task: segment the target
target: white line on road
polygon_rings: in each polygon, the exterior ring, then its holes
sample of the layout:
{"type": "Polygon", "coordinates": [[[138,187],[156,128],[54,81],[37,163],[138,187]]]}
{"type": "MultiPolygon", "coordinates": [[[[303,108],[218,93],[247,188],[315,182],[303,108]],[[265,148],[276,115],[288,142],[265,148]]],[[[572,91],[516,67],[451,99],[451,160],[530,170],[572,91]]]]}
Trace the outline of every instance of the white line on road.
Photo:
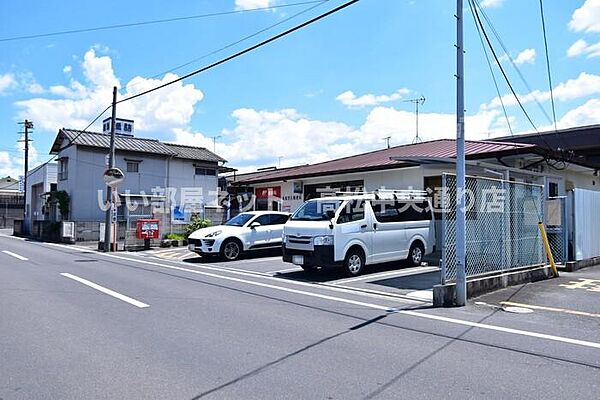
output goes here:
{"type": "Polygon", "coordinates": [[[409,268],[400,270],[388,271],[380,273],[366,275],[358,277],[352,278],[348,278],[342,279],[332,282],[332,284],[344,284],[352,282],[367,280],[375,280],[381,278],[392,276],[397,277],[411,276],[412,275],[432,272],[440,270],[438,267],[413,267],[409,268]]]}
{"type": "Polygon", "coordinates": [[[20,255],[7,250],[3,250],[2,252],[15,258],[20,259],[18,260],[28,261],[28,258],[24,257],[20,255]]]}
{"type": "MultiPolygon", "coordinates": [[[[487,324],[480,323],[435,315],[421,312],[406,310],[397,310],[391,307],[356,301],[348,299],[325,295],[258,282],[231,277],[164,264],[124,257],[111,254],[97,253],[100,255],[133,262],[158,266],[164,268],[183,271],[212,277],[220,279],[244,283],[307,296],[320,298],[338,302],[362,306],[374,309],[388,311],[393,311],[399,314],[460,325],[524,336],[577,345],[593,348],[600,349],[600,343],[534,332],[487,324]]],[[[272,279],[279,280],[278,278],[263,277],[263,279],[272,279]]]]}
{"type": "Polygon", "coordinates": [[[82,278],[76,276],[69,273],[61,273],[60,275],[71,279],[79,282],[94,289],[128,303],[135,306],[139,308],[145,308],[149,307],[149,305],[114,291],[82,278]]]}
{"type": "Polygon", "coordinates": [[[298,272],[302,271],[302,268],[301,267],[297,267],[295,268],[291,268],[267,272],[266,274],[273,276],[290,272],[298,272]]]}

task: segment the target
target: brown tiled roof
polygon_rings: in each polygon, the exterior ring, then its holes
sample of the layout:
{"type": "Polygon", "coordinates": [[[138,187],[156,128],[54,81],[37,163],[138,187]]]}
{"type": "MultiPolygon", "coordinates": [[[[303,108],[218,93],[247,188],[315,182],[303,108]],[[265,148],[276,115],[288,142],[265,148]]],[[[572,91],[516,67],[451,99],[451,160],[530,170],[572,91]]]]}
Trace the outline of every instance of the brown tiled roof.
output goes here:
{"type": "MultiPolygon", "coordinates": [[[[254,173],[248,177],[242,177],[233,184],[248,184],[325,175],[406,167],[415,164],[407,161],[394,161],[391,157],[408,158],[456,158],[456,141],[452,139],[442,139],[426,142],[399,146],[310,165],[301,166],[279,170],[272,170],[261,173],[254,173]]],[[[525,152],[533,152],[536,146],[529,144],[512,143],[488,141],[465,141],[465,151],[467,159],[478,159],[525,152]]]]}

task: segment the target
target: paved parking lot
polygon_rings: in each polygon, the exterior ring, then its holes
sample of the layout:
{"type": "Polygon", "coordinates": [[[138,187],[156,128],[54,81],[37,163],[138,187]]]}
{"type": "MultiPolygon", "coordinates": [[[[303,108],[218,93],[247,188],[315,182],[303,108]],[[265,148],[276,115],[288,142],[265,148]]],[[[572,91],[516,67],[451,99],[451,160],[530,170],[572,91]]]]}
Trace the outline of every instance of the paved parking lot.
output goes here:
{"type": "Polygon", "coordinates": [[[142,253],[146,256],[179,262],[194,264],[204,264],[226,269],[233,269],[291,280],[314,283],[316,285],[334,286],[369,293],[421,300],[428,303],[432,302],[432,286],[440,282],[440,274],[438,266],[424,266],[416,268],[410,267],[405,263],[399,262],[368,266],[364,274],[358,277],[347,278],[340,269],[331,269],[308,272],[299,267],[282,261],[280,250],[276,249],[251,253],[239,260],[231,262],[224,261],[216,257],[205,257],[189,251],[184,247],[151,250],[142,253]]]}

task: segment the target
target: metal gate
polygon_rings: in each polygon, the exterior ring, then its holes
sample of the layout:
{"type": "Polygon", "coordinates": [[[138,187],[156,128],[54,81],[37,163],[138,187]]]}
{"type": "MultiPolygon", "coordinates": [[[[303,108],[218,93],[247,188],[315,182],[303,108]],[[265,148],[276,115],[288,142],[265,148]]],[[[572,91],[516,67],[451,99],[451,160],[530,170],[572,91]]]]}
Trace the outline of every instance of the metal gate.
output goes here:
{"type": "MultiPolygon", "coordinates": [[[[544,262],[543,244],[537,223],[543,219],[544,190],[543,186],[495,179],[467,176],[466,181],[465,197],[466,207],[466,276],[468,277],[530,265],[540,264],[544,262]]],[[[443,192],[442,197],[442,282],[456,280],[456,175],[445,173],[442,177],[443,192]]]]}

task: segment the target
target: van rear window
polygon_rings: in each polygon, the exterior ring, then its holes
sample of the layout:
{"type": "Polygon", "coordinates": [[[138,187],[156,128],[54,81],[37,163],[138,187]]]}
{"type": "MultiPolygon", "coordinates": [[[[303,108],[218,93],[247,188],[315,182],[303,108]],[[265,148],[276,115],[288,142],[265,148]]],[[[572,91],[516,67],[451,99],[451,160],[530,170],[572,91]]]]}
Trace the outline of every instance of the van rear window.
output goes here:
{"type": "Polygon", "coordinates": [[[417,221],[432,220],[431,211],[428,202],[409,202],[387,201],[372,201],[371,204],[377,221],[381,223],[417,221]]]}

